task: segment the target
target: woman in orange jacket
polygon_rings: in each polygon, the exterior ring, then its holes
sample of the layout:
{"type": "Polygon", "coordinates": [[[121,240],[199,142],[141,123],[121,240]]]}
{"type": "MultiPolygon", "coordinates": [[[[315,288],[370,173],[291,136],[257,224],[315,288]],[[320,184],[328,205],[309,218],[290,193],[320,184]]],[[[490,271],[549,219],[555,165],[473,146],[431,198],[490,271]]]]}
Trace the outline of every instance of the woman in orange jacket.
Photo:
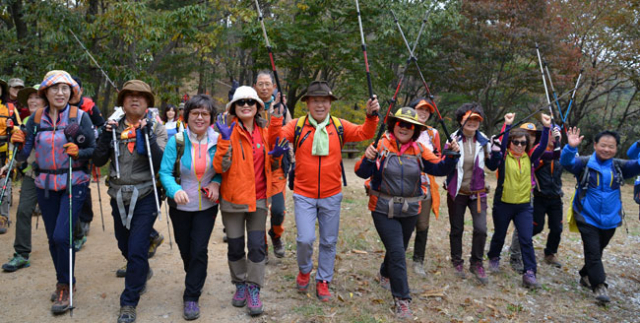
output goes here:
{"type": "Polygon", "coordinates": [[[260,297],[260,289],[264,282],[266,249],[265,238],[265,230],[269,199],[273,195],[271,181],[271,170],[279,166],[279,158],[288,148],[288,142],[279,142],[277,137],[282,126],[271,126],[268,130],[266,120],[260,117],[260,110],[264,109],[264,104],[252,87],[242,86],[236,90],[232,100],[227,105],[228,114],[220,117],[216,123],[220,136],[213,164],[215,171],[222,174],[222,183],[220,189],[220,206],[223,222],[228,238],[228,260],[232,281],[237,287],[231,304],[237,307],[247,306],[251,315],[259,315],[264,311],[260,297]],[[248,235],[248,260],[245,256],[245,229],[248,235]],[[274,148],[270,152],[266,147],[274,148]]]}

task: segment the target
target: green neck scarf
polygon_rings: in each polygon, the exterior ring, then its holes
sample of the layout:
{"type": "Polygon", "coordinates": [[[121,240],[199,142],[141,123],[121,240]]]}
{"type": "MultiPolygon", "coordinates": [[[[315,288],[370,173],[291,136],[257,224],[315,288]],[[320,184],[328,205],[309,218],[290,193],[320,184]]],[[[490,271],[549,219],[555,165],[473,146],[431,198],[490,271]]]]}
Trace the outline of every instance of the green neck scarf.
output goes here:
{"type": "Polygon", "coordinates": [[[308,119],[310,124],[316,128],[316,130],[313,141],[312,155],[317,156],[327,156],[329,152],[329,136],[326,127],[329,123],[330,119],[329,113],[326,118],[319,124],[309,113],[308,119]]]}

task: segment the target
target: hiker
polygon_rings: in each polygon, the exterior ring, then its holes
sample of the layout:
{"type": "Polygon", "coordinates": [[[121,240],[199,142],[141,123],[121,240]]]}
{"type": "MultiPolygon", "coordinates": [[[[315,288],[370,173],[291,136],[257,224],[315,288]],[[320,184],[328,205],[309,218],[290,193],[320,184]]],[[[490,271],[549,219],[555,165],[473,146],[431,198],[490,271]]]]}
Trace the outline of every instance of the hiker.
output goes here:
{"type": "MultiPolygon", "coordinates": [[[[316,297],[324,302],[331,300],[329,285],[333,277],[340,218],[341,190],[342,186],[341,175],[343,171],[341,150],[344,143],[367,140],[373,137],[377,128],[378,118],[376,113],[379,109],[378,99],[368,100],[366,108],[366,117],[363,125],[356,125],[348,121],[330,115],[331,103],[337,99],[326,81],[312,81],[301,100],[306,103],[309,113],[305,116],[291,121],[281,131],[281,136],[294,144],[295,166],[293,184],[293,195],[297,232],[297,258],[299,272],[296,279],[296,285],[299,292],[307,293],[313,264],[313,245],[316,239],[315,232],[316,220],[319,226],[320,238],[318,258],[318,269],[316,275],[316,297]]],[[[273,113],[270,128],[282,122],[281,116],[273,113]]]]}
{"type": "MultiPolygon", "coordinates": [[[[270,209],[271,213],[271,226],[268,233],[271,238],[273,246],[273,252],[276,257],[281,258],[285,256],[285,250],[282,236],[284,232],[284,228],[283,224],[286,210],[285,207],[286,177],[289,170],[292,151],[290,153],[284,154],[282,160],[281,165],[278,169],[272,170],[272,192],[275,194],[272,196],[270,209]]],[[[280,95],[273,95],[275,84],[272,73],[268,71],[259,71],[254,87],[260,99],[264,102],[267,120],[270,120],[271,115],[273,114],[274,106],[280,102],[280,95]]],[[[283,121],[283,125],[291,121],[291,115],[288,109],[285,109],[285,113],[283,121]]],[[[267,260],[268,258],[268,247],[267,249],[267,260]]]]}
{"type": "Polygon", "coordinates": [[[534,140],[524,128],[510,129],[516,113],[507,113],[504,118],[506,127],[500,150],[501,160],[498,170],[498,181],[495,193],[492,213],[495,231],[492,237],[488,254],[490,270],[495,273],[500,272],[499,264],[501,252],[509,224],[513,221],[515,226],[519,233],[519,240],[524,263],[523,285],[527,288],[540,288],[536,276],[536,260],[532,242],[533,224],[533,209],[531,205],[531,193],[535,182],[533,168],[547,147],[551,117],[545,114],[540,115],[544,127],[539,144],[529,156],[528,150],[532,147],[534,140]]]}
{"type": "Polygon", "coordinates": [[[29,116],[29,112],[28,108],[21,103],[18,97],[18,92],[26,87],[23,80],[19,78],[11,78],[8,82],[8,92],[9,94],[7,98],[6,104],[8,108],[18,114],[17,117],[20,124],[24,123],[23,119],[29,116]]]}
{"type": "MultiPolygon", "coordinates": [[[[420,276],[426,277],[426,273],[424,267],[424,261],[428,235],[430,216],[432,210],[437,219],[439,215],[440,199],[439,188],[434,176],[430,174],[422,173],[422,184],[428,192],[426,199],[422,201],[422,207],[416,225],[416,230],[413,257],[413,271],[420,276]]],[[[420,132],[420,136],[415,141],[420,143],[433,152],[434,156],[441,157],[441,150],[440,135],[436,129],[425,124],[431,117],[435,111],[434,103],[429,99],[425,98],[419,98],[411,102],[409,106],[417,112],[418,119],[424,126],[420,132]]]]}
{"type": "MultiPolygon", "coordinates": [[[[533,232],[532,237],[544,231],[545,219],[545,215],[548,215],[549,221],[548,220],[549,231],[546,244],[544,262],[557,268],[561,268],[562,264],[556,256],[561,238],[563,215],[563,205],[562,200],[563,194],[561,177],[563,169],[560,163],[560,149],[561,132],[560,128],[555,126],[548,136],[554,140],[549,140],[545,151],[538,162],[534,166],[535,171],[534,176],[536,185],[533,191],[534,198],[533,203],[533,232]]],[[[518,231],[514,230],[512,238],[512,243],[510,247],[511,259],[511,263],[514,270],[522,272],[523,268],[519,242],[518,244],[518,231]]]]}
{"type": "MultiPolygon", "coordinates": [[[[9,88],[6,82],[0,79],[0,165],[9,167],[10,159],[15,158],[11,155],[12,151],[8,144],[11,133],[19,130],[18,124],[19,125],[18,115],[15,109],[15,105],[9,101],[9,88]]],[[[0,234],[5,234],[7,231],[10,224],[9,219],[10,202],[12,193],[12,181],[10,175],[7,184],[7,188],[2,200],[0,208],[0,234]]],[[[15,90],[11,90],[12,94],[15,90]]],[[[4,185],[4,178],[2,182],[4,185]]]]}
{"type": "Polygon", "coordinates": [[[222,183],[220,189],[220,207],[223,222],[228,238],[228,261],[232,282],[237,287],[231,304],[236,307],[247,307],[251,316],[263,314],[263,304],[260,297],[260,289],[264,286],[266,247],[265,241],[266,223],[269,201],[273,194],[272,175],[272,165],[278,163],[281,155],[289,148],[281,147],[282,141],[277,141],[282,122],[271,124],[267,130],[267,121],[261,117],[261,112],[264,108],[264,104],[254,89],[248,86],[241,86],[235,92],[233,98],[226,106],[228,114],[219,116],[216,126],[220,135],[213,165],[216,173],[222,174],[222,183]],[[248,236],[246,244],[248,252],[245,253],[245,230],[248,236]]]}
{"type": "Polygon", "coordinates": [[[472,240],[469,262],[469,270],[483,285],[488,282],[483,263],[487,233],[487,225],[486,216],[488,187],[485,178],[484,167],[495,172],[500,161],[499,146],[492,147],[489,138],[479,130],[481,123],[484,119],[483,107],[478,103],[472,102],[461,105],[455,112],[456,120],[460,128],[451,135],[457,138],[461,154],[455,171],[447,176],[445,183],[449,220],[451,228],[449,235],[451,260],[455,275],[461,278],[465,278],[462,245],[466,210],[469,209],[473,225],[472,240]]]}
{"type": "Polygon", "coordinates": [[[93,159],[96,166],[100,167],[111,161],[109,169],[109,185],[108,194],[111,198],[112,215],[114,219],[114,230],[120,251],[126,259],[125,287],[120,297],[120,310],[118,323],[130,323],[136,320],[136,309],[141,295],[146,289],[147,281],[154,274],[148,263],[151,233],[158,213],[153,190],[152,173],[147,153],[144,132],[148,133],[154,171],[159,169],[167,139],[167,135],[163,125],[147,118],[147,108],[154,105],[154,95],[149,85],[141,80],[131,80],[126,82],[117,97],[117,105],[123,108],[124,116],[118,120],[108,120],[99,138],[93,159]],[[112,129],[116,129],[116,135],[120,156],[115,156],[111,143],[112,137],[112,129]],[[114,158],[117,158],[121,177],[117,177],[114,158]]]}
{"type": "Polygon", "coordinates": [[[579,272],[581,285],[590,289],[594,292],[596,300],[602,303],[610,302],[602,258],[603,252],[618,227],[622,225],[623,215],[620,186],[624,185],[624,179],[631,178],[640,174],[640,164],[636,150],[636,156],[629,160],[614,159],[620,142],[620,137],[617,132],[605,130],[595,135],[594,140],[594,152],[589,156],[579,156],[577,148],[583,140],[579,128],[569,128],[567,132],[567,143],[562,150],[560,161],[565,169],[575,175],[577,182],[576,189],[572,204],[573,216],[583,242],[585,263],[579,272]]]}
{"type": "MultiPolygon", "coordinates": [[[[87,236],[90,230],[90,224],[93,220],[94,212],[93,214],[91,191],[90,187],[87,187],[85,200],[80,215],[78,223],[74,230],[74,250],[79,251],[87,241],[87,236]]],[[[70,100],[70,104],[78,107],[88,114],[95,129],[102,127],[104,125],[105,121],[100,110],[92,99],[88,97],[83,97],[84,89],[80,80],[79,77],[73,76],[73,78],[79,86],[79,93],[77,97],[70,100]]],[[[93,164],[91,161],[89,167],[92,172],[93,164]]],[[[97,129],[95,132],[96,137],[98,137],[97,129]]]]}
{"type": "Polygon", "coordinates": [[[183,297],[183,317],[187,320],[197,319],[200,315],[199,299],[207,276],[208,253],[208,245],[215,222],[218,209],[219,188],[222,177],[214,171],[212,163],[215,155],[218,135],[211,127],[215,114],[214,101],[207,95],[196,95],[188,100],[185,105],[185,115],[188,121],[187,129],[169,139],[163,155],[159,175],[171,205],[169,213],[173,227],[175,239],[179,249],[186,275],[183,297]]]}
{"type": "MultiPolygon", "coordinates": [[[[2,269],[7,272],[13,272],[30,266],[30,256],[32,248],[31,239],[31,219],[37,205],[37,191],[35,183],[35,173],[33,164],[35,161],[35,150],[32,150],[27,160],[19,165],[16,163],[16,168],[23,173],[19,199],[15,220],[15,226],[14,253],[12,258],[6,263],[2,265],[2,269]]],[[[21,105],[28,107],[30,114],[34,114],[37,110],[45,107],[45,102],[44,98],[40,97],[37,92],[39,85],[35,85],[37,86],[21,89],[18,94],[18,99],[21,105]]],[[[7,163],[2,169],[2,173],[10,174],[7,163]]],[[[27,122],[31,116],[27,115],[23,122],[27,122]]]]}
{"type": "Polygon", "coordinates": [[[177,133],[184,131],[184,126],[183,122],[179,120],[179,115],[178,109],[175,105],[171,104],[167,104],[161,119],[162,120],[168,135],[168,139],[170,139],[177,133]]]}
{"type": "MultiPolygon", "coordinates": [[[[66,71],[54,70],[46,74],[38,90],[38,95],[45,99],[45,108],[37,110],[33,116],[29,118],[25,132],[19,130],[12,135],[11,142],[22,147],[17,156],[17,161],[26,161],[33,150],[36,158],[35,183],[37,190],[37,199],[40,206],[49,244],[49,250],[55,267],[57,283],[53,305],[51,309],[54,314],[66,313],[70,306],[70,278],[74,278],[72,288],[76,289],[75,277],[70,277],[70,227],[75,226],[85,198],[90,179],[88,161],[93,153],[95,144],[95,138],[91,121],[88,115],[80,109],[69,104],[70,99],[79,95],[79,86],[66,71]],[[75,134],[69,133],[74,127],[80,127],[75,134]],[[73,188],[70,195],[69,184],[73,188]]],[[[75,266],[75,252],[73,252],[73,266],[75,266]]]]}
{"type": "MultiPolygon", "coordinates": [[[[376,229],[386,250],[385,257],[378,273],[378,279],[382,287],[391,291],[396,307],[396,315],[400,318],[412,318],[410,306],[411,298],[407,276],[405,253],[422,208],[431,206],[423,202],[429,199],[430,191],[422,188],[422,172],[432,175],[443,176],[454,170],[458,158],[448,157],[442,159],[434,154],[431,150],[417,140],[426,127],[420,120],[416,111],[409,107],[399,108],[395,115],[390,115],[387,122],[388,131],[376,147],[370,144],[361,160],[356,163],[355,171],[358,176],[366,179],[371,178],[368,190],[369,206],[376,229]]],[[[449,148],[453,151],[459,151],[457,143],[453,142],[449,148]]]]}

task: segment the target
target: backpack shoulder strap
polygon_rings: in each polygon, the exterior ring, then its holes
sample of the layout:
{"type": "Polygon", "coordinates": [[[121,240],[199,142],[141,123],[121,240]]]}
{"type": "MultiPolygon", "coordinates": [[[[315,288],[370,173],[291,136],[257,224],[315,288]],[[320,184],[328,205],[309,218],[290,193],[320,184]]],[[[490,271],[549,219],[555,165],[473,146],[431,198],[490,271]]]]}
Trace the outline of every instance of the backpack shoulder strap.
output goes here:
{"type": "Polygon", "coordinates": [[[78,107],[74,105],[70,105],[69,109],[69,124],[76,123],[78,123],[79,125],[78,118],[78,107]]]}
{"type": "Polygon", "coordinates": [[[296,151],[302,130],[306,121],[307,116],[303,116],[305,117],[301,117],[297,120],[295,129],[294,134],[294,152],[296,151]]]}
{"type": "Polygon", "coordinates": [[[185,143],[184,132],[179,132],[174,135],[176,140],[176,158],[174,164],[173,174],[175,179],[178,184],[180,184],[180,167],[181,159],[184,153],[185,147],[185,143]]]}
{"type": "Polygon", "coordinates": [[[344,128],[340,119],[334,116],[331,116],[331,120],[335,127],[337,131],[337,133],[339,137],[341,148],[341,150],[344,145],[344,128]]]}
{"type": "Polygon", "coordinates": [[[35,135],[38,131],[39,130],[42,117],[44,110],[44,108],[39,108],[35,113],[33,118],[34,122],[34,127],[33,132],[35,135]]]}

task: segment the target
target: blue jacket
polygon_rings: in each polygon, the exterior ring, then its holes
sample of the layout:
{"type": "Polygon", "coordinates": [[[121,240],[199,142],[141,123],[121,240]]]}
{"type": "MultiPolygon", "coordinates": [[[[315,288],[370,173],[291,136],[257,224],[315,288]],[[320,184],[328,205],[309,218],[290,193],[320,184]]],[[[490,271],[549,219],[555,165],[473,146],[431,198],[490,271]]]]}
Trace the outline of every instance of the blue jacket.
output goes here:
{"type": "Polygon", "coordinates": [[[187,128],[184,132],[184,150],[180,162],[180,174],[181,184],[178,184],[173,174],[174,164],[177,157],[176,140],[175,135],[169,140],[165,148],[159,173],[160,180],[166,191],[167,196],[172,199],[179,190],[184,190],[188,195],[190,202],[185,205],[177,205],[177,209],[184,211],[196,211],[208,209],[216,204],[208,200],[202,193],[200,189],[212,182],[216,182],[221,183],[222,177],[220,174],[216,174],[212,164],[216,151],[218,135],[211,127],[207,127],[207,135],[204,140],[207,144],[207,150],[209,157],[207,160],[207,168],[200,181],[196,178],[192,161],[193,147],[192,140],[196,140],[194,135],[187,128]]]}
{"type": "MultiPolygon", "coordinates": [[[[622,221],[622,204],[620,196],[620,182],[614,166],[614,159],[601,161],[597,158],[595,152],[588,158],[578,158],[577,149],[566,144],[562,151],[560,162],[565,169],[575,175],[578,182],[585,167],[589,166],[588,189],[583,199],[578,198],[582,192],[582,188],[578,185],[573,204],[574,210],[579,210],[575,219],[579,222],[583,222],[604,230],[613,229],[621,225],[622,221]]],[[[620,160],[619,163],[623,178],[630,178],[640,174],[640,162],[637,158],[632,160],[620,160]]]]}

